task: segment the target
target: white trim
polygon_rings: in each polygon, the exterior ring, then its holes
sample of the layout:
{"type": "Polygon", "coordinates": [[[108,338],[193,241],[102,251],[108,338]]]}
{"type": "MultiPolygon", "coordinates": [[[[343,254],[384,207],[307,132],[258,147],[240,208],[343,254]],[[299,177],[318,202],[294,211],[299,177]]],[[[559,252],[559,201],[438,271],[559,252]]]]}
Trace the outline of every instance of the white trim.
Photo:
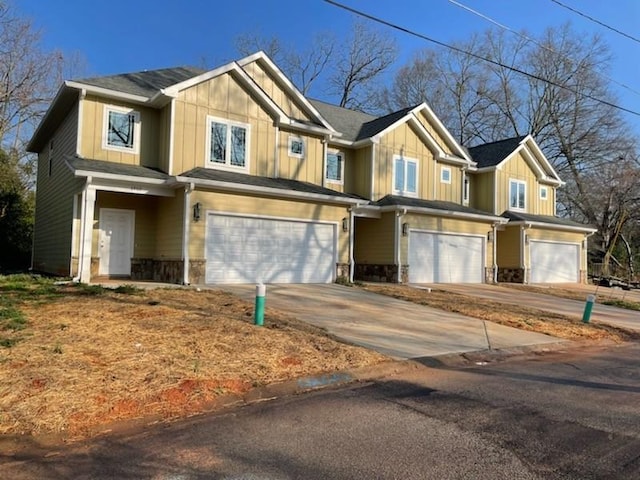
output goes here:
{"type": "Polygon", "coordinates": [[[419,196],[419,191],[420,187],[419,182],[420,178],[419,169],[419,163],[418,159],[403,156],[403,155],[394,154],[392,157],[392,173],[391,182],[392,180],[391,190],[394,195],[416,198],[419,196]],[[404,164],[403,190],[397,190],[395,185],[396,175],[396,161],[401,159],[404,164]],[[415,165],[415,192],[411,192],[406,190],[407,185],[408,173],[407,165],[411,163],[415,165]]]}
{"type": "Polygon", "coordinates": [[[82,134],[84,126],[83,118],[84,112],[84,103],[86,95],[86,89],[81,89],[78,96],[78,118],[77,127],[76,150],[76,155],[81,157],[82,141],[82,134]]]}
{"type": "Polygon", "coordinates": [[[169,142],[168,149],[169,147],[168,158],[168,169],[167,174],[172,175],[173,173],[174,157],[175,137],[175,107],[176,103],[175,98],[171,98],[170,107],[171,110],[170,115],[169,138],[169,142]]]}
{"type": "Polygon", "coordinates": [[[251,136],[251,125],[246,123],[231,120],[210,115],[207,115],[206,120],[205,164],[205,168],[221,169],[231,171],[240,171],[248,173],[250,168],[251,136]],[[213,123],[221,124],[227,126],[225,153],[225,163],[221,163],[211,160],[211,136],[213,123]],[[240,166],[235,166],[231,164],[231,146],[232,139],[231,128],[235,127],[242,128],[245,130],[245,152],[244,165],[240,166]]]}
{"type": "MultiPolygon", "coordinates": [[[[105,207],[99,209],[98,230],[98,239],[99,247],[102,243],[102,235],[104,231],[103,226],[103,213],[114,212],[126,212],[130,214],[131,230],[131,235],[129,249],[129,273],[125,275],[131,275],[131,260],[134,256],[135,243],[135,239],[136,211],[132,209],[111,208],[105,207]]],[[[111,275],[111,272],[102,273],[102,257],[101,248],[98,248],[98,256],[99,262],[98,269],[99,275],[111,275]]]]}
{"type": "Polygon", "coordinates": [[[85,183],[85,187],[82,192],[82,208],[81,245],[81,254],[79,260],[79,273],[78,275],[80,282],[89,283],[91,278],[91,262],[92,250],[93,228],[94,215],[96,198],[96,190],[91,185],[91,178],[89,177],[85,183]]]}
{"type": "Polygon", "coordinates": [[[279,178],[280,170],[280,125],[277,119],[274,122],[274,137],[275,135],[274,144],[274,178],[279,178]]]}
{"type": "Polygon", "coordinates": [[[172,189],[167,189],[150,186],[138,186],[125,184],[121,185],[105,183],[96,183],[94,178],[93,185],[97,191],[102,191],[122,193],[135,194],[169,197],[174,197],[176,192],[172,189]]]}
{"type": "Polygon", "coordinates": [[[305,157],[306,147],[304,139],[300,135],[288,134],[288,156],[294,158],[302,159],[305,157]],[[301,152],[299,153],[292,151],[292,147],[294,143],[299,143],[301,146],[301,152]]]}
{"type": "Polygon", "coordinates": [[[190,199],[190,195],[194,188],[194,184],[190,184],[184,187],[183,223],[182,249],[183,271],[183,285],[189,285],[189,271],[190,265],[189,248],[191,208],[190,199]]]}
{"type": "MultiPolygon", "coordinates": [[[[577,269],[576,274],[577,282],[579,282],[581,277],[580,273],[582,269],[582,255],[581,255],[583,247],[582,242],[573,242],[553,240],[537,239],[531,239],[530,237],[528,246],[529,250],[529,263],[528,268],[525,270],[529,272],[533,269],[532,262],[532,258],[531,252],[532,244],[536,244],[549,243],[559,245],[565,245],[576,246],[578,247],[577,258],[577,269]]],[[[530,277],[528,280],[531,281],[530,277]]]]}
{"type": "MultiPolygon", "coordinates": [[[[406,215],[407,211],[406,209],[402,209],[395,212],[396,219],[394,231],[394,254],[395,262],[397,266],[397,283],[402,283],[402,261],[401,242],[402,218],[406,215]]],[[[408,250],[407,255],[408,257],[408,250]]]]}
{"type": "Polygon", "coordinates": [[[370,184],[370,195],[369,200],[374,202],[375,194],[375,171],[376,163],[377,149],[378,143],[374,142],[371,146],[371,161],[370,184]]]}
{"type": "Polygon", "coordinates": [[[452,169],[449,167],[445,166],[441,166],[440,169],[440,183],[449,184],[453,183],[452,182],[452,169]],[[444,178],[445,176],[445,172],[449,173],[448,174],[448,179],[444,178]]]}
{"type": "Polygon", "coordinates": [[[370,208],[378,208],[380,212],[387,212],[399,210],[405,210],[409,213],[421,214],[433,216],[474,220],[487,223],[496,222],[502,224],[509,223],[507,218],[495,216],[445,210],[423,207],[417,207],[394,205],[381,207],[367,206],[370,208]]]}
{"type": "Polygon", "coordinates": [[[332,149],[327,149],[325,157],[325,173],[324,177],[327,184],[331,184],[344,185],[345,156],[343,151],[332,149]],[[332,179],[328,177],[328,155],[335,155],[339,160],[339,179],[332,179]]]}
{"type": "Polygon", "coordinates": [[[508,183],[508,193],[507,202],[508,210],[515,211],[526,212],[527,206],[527,182],[522,180],[513,178],[509,178],[508,183]],[[512,182],[524,186],[524,204],[521,208],[519,205],[519,187],[517,193],[516,191],[517,196],[517,200],[518,206],[515,207],[511,205],[511,190],[512,182]]]}
{"type": "Polygon", "coordinates": [[[149,97],[125,93],[120,91],[110,89],[86,84],[80,82],[70,81],[64,81],[65,86],[79,90],[84,90],[88,93],[95,94],[99,96],[116,99],[124,100],[140,104],[146,103],[150,100],[149,97]]]}
{"type": "MultiPolygon", "coordinates": [[[[73,259],[78,245],[76,219],[78,215],[78,202],[81,201],[81,194],[73,194],[72,220],[72,229],[71,250],[69,270],[70,274],[74,277],[73,270],[73,259]]],[[[78,256],[78,262],[80,261],[79,254],[78,256]]],[[[78,270],[81,265],[78,264],[78,270]]]]}
{"type": "Polygon", "coordinates": [[[514,221],[512,220],[508,222],[508,226],[523,226],[523,225],[534,228],[553,230],[567,231],[572,232],[590,234],[597,232],[597,229],[592,228],[588,227],[583,227],[568,225],[563,225],[532,221],[514,221]]]}
{"type": "MultiPolygon", "coordinates": [[[[493,181],[493,206],[492,213],[495,215],[499,214],[498,209],[498,170],[494,170],[493,181]]],[[[509,202],[507,202],[508,206],[509,202]]]]}
{"type": "Polygon", "coordinates": [[[104,105],[103,110],[102,149],[107,150],[138,155],[140,150],[140,143],[141,119],[140,112],[131,108],[112,105],[104,105]],[[109,133],[109,113],[114,113],[133,116],[133,138],[131,147],[126,147],[114,145],[110,145],[108,141],[109,133]]]}

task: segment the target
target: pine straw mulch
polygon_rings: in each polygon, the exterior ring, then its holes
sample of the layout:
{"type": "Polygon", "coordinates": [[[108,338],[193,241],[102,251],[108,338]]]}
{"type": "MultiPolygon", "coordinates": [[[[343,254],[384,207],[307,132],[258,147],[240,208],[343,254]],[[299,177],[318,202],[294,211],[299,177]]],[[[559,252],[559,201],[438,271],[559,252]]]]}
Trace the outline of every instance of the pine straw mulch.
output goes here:
{"type": "MultiPolygon", "coordinates": [[[[253,387],[307,375],[366,366],[388,360],[380,354],[336,341],[320,329],[300,322],[278,311],[266,308],[264,328],[253,326],[253,305],[223,291],[182,289],[160,289],[121,294],[106,289],[69,286],[51,287],[47,295],[20,295],[15,302],[27,320],[25,329],[13,333],[19,341],[10,348],[0,348],[0,434],[27,434],[60,433],[70,436],[81,436],[98,426],[121,420],[156,415],[166,418],[192,414],[207,408],[220,394],[245,392],[253,387]]],[[[11,293],[0,287],[6,300],[11,293]]]]}
{"type": "Polygon", "coordinates": [[[428,290],[406,286],[366,284],[363,288],[373,292],[416,303],[493,322],[502,325],[545,334],[568,340],[609,340],[617,342],[640,340],[640,332],[601,324],[583,324],[579,318],[562,315],[524,306],[502,303],[479,297],[463,295],[436,289],[428,290]]]}

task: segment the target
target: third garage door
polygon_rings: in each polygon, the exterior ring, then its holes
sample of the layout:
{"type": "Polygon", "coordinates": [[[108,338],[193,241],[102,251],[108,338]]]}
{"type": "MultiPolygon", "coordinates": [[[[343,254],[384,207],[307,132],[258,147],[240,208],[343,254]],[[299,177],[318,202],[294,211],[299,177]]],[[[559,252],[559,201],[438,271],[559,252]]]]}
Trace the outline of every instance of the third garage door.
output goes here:
{"type": "Polygon", "coordinates": [[[207,220],[206,255],[206,283],[328,283],[333,281],[336,261],[336,240],[335,225],[323,223],[213,214],[209,214],[207,220]]]}
{"type": "Polygon", "coordinates": [[[409,282],[414,283],[482,283],[484,276],[485,258],[484,237],[441,233],[416,232],[412,231],[409,238],[409,282]]]}
{"type": "Polygon", "coordinates": [[[531,283],[577,283],[579,280],[579,260],[580,248],[579,244],[536,241],[530,241],[530,253],[531,283]]]}

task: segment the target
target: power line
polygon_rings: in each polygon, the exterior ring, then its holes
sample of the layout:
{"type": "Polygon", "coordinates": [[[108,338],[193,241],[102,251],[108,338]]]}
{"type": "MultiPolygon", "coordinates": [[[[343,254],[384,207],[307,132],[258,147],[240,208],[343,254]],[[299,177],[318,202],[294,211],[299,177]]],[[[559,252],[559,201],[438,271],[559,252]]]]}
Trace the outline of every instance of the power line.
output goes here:
{"type": "Polygon", "coordinates": [[[364,18],[427,41],[452,50],[506,69],[522,75],[566,90],[576,95],[580,95],[596,102],[625,112],[640,117],[640,112],[635,111],[595,97],[586,93],[578,92],[572,88],[552,81],[535,74],[530,73],[511,66],[506,65],[499,62],[448,44],[440,41],[380,18],[345,5],[333,0],[324,0],[325,2],[364,18]]]}
{"type": "Polygon", "coordinates": [[[640,44],[640,39],[639,39],[619,30],[592,17],[557,0],[549,0],[554,3],[583,17],[589,20],[610,30],[640,44]]]}
{"type": "MultiPolygon", "coordinates": [[[[532,38],[507,26],[498,22],[490,17],[455,0],[447,0],[451,3],[467,11],[488,21],[493,24],[518,36],[566,60],[576,63],[572,58],[551,48],[532,38]]],[[[599,72],[601,76],[623,88],[624,88],[637,95],[640,95],[640,92],[623,83],[619,82],[602,72],[599,72]]]]}

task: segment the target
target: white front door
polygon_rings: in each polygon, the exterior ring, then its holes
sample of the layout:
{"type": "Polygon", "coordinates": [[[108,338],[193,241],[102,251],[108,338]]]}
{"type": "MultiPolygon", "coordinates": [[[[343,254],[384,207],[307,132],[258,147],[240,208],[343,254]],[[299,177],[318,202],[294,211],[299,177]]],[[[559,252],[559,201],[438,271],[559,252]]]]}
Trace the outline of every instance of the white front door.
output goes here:
{"type": "Polygon", "coordinates": [[[105,275],[126,276],[131,274],[131,258],[133,255],[133,239],[135,212],[131,210],[101,208],[100,213],[99,250],[100,261],[99,270],[99,275],[105,275]]]}

